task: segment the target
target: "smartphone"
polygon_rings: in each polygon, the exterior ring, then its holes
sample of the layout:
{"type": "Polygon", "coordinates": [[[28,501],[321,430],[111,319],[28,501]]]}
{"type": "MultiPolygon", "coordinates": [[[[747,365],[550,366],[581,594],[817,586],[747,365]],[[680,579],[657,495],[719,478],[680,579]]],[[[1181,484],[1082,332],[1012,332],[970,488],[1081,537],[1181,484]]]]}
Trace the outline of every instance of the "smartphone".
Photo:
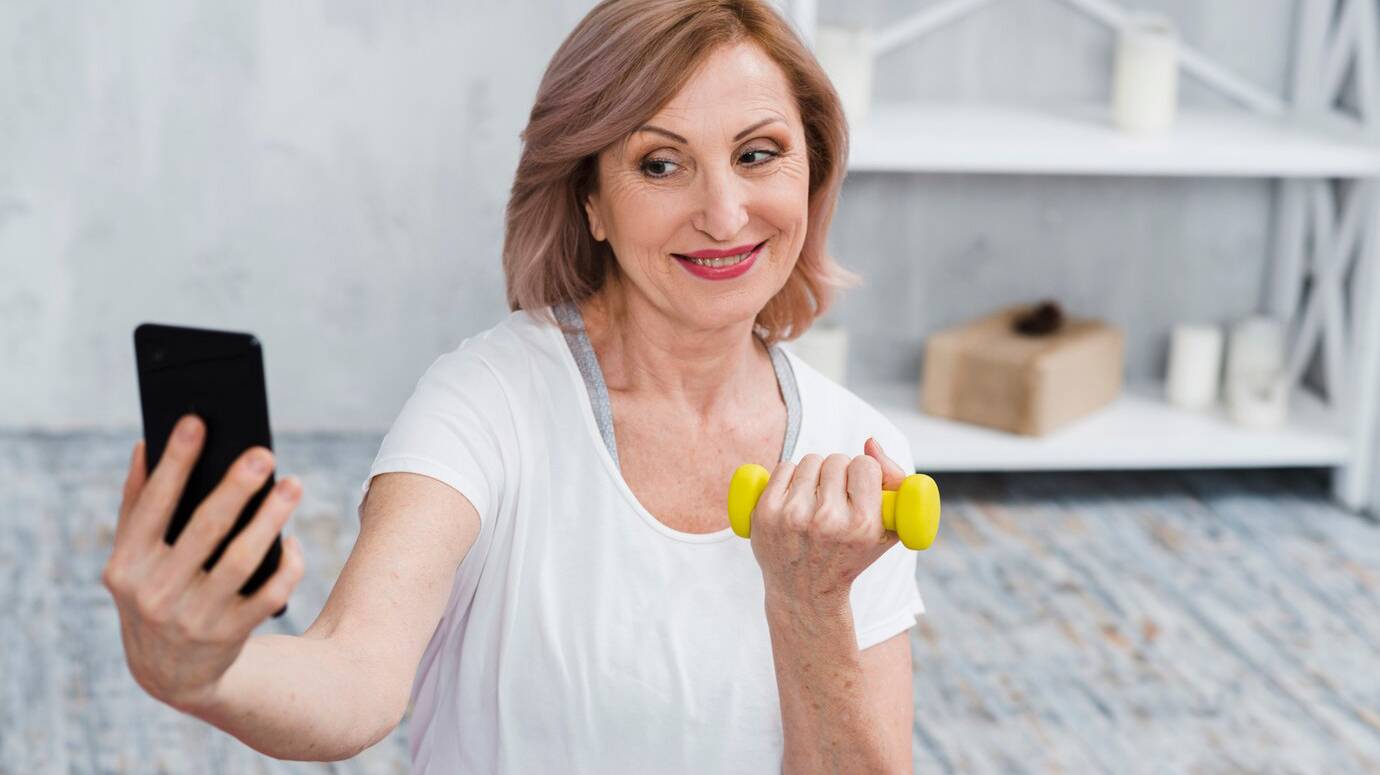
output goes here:
{"type": "MultiPolygon", "coordinates": [[[[202,448],[163,537],[166,544],[173,545],[197,506],[211,493],[240,454],[254,446],[272,448],[261,344],[251,333],[147,323],[136,326],[133,336],[143,422],[147,471],[153,471],[162,455],[175,424],[184,414],[194,413],[203,420],[205,431],[202,448]]],[[[228,533],[202,566],[209,572],[234,537],[248,524],[276,482],[272,472],[266,482],[250,499],[228,533]]],[[[282,552],[281,532],[276,538],[256,570],[238,592],[243,596],[252,595],[277,570],[282,552]]],[[[272,616],[281,617],[287,610],[286,604],[272,616]]]]}

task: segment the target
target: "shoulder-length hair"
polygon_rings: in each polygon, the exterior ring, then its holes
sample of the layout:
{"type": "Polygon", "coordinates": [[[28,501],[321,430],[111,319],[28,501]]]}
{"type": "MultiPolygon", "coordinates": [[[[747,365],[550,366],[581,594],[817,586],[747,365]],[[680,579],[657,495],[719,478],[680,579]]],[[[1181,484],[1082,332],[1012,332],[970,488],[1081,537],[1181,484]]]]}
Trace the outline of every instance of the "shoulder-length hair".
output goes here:
{"type": "Polygon", "coordinates": [[[509,308],[535,311],[565,301],[578,301],[599,290],[616,264],[608,243],[593,240],[583,205],[588,193],[597,190],[597,154],[630,135],[674,97],[710,52],[727,43],[753,41],[782,69],[792,89],[803,124],[809,164],[808,227],[802,250],[789,279],[756,316],[755,330],[768,344],[797,336],[831,305],[836,290],[859,283],[860,278],[839,265],[826,252],[826,241],[848,157],[848,131],[840,99],[820,65],[784,19],[763,0],[603,0],[583,18],[556,51],[541,80],[527,126],[521,134],[523,147],[506,211],[503,263],[509,308]]]}

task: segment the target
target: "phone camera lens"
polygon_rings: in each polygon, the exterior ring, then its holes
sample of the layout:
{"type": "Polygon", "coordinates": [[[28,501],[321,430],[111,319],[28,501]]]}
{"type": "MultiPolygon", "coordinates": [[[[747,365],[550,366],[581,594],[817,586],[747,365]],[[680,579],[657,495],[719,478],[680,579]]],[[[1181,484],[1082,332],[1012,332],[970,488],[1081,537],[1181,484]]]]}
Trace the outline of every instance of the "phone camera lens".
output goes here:
{"type": "Polygon", "coordinates": [[[165,355],[165,351],[161,348],[155,350],[152,355],[152,360],[155,362],[163,362],[165,355]]]}

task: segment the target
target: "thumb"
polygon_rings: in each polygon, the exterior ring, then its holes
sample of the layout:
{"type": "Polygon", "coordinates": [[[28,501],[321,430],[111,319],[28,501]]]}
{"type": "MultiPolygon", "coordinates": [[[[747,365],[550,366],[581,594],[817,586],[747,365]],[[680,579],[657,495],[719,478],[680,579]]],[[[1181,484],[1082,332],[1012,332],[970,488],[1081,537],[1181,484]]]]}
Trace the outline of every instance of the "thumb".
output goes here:
{"type": "Polygon", "coordinates": [[[905,477],[912,473],[904,470],[883,451],[880,445],[873,437],[869,437],[864,446],[864,453],[876,459],[882,467],[884,489],[893,490],[900,486],[905,477]]]}

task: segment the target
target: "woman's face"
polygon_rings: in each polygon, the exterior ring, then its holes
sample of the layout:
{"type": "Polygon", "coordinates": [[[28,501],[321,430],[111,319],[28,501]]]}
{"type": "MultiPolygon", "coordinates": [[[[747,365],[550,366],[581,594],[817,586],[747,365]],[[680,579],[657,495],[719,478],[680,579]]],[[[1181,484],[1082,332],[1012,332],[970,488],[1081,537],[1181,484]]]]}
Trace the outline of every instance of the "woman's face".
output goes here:
{"type": "Polygon", "coordinates": [[[785,283],[802,248],[807,228],[809,171],[802,120],[782,70],[754,44],[742,43],[718,48],[669,104],[623,142],[602,151],[598,159],[598,191],[587,198],[586,209],[594,239],[609,241],[629,291],[639,294],[664,314],[691,328],[709,329],[752,320],[785,283]],[[716,260],[717,267],[697,264],[686,255],[708,251],[748,252],[763,243],[755,253],[716,260]]]}

